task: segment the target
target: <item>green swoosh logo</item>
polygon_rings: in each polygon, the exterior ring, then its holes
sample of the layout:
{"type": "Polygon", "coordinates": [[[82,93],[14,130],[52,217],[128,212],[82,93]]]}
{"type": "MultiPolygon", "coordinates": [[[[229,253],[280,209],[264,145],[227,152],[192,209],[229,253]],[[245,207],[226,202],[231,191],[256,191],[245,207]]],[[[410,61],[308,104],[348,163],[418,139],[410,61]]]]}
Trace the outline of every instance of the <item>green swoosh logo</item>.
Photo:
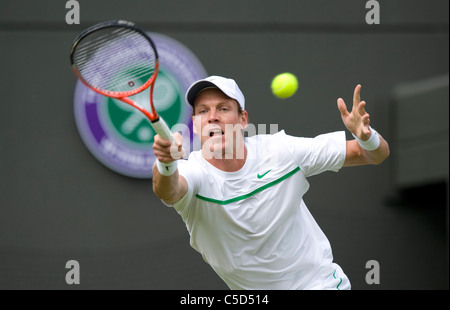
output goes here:
{"type": "Polygon", "coordinates": [[[268,171],[261,175],[259,173],[257,174],[257,178],[260,179],[262,178],[270,172],[272,170],[268,170],[268,171]]]}

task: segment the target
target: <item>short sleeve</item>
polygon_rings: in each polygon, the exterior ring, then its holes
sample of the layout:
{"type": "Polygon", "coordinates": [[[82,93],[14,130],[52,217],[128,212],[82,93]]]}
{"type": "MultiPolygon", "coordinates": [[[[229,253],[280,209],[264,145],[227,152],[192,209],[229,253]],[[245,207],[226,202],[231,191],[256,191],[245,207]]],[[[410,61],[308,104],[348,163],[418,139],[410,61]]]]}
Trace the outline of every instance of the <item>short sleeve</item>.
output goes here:
{"type": "Polygon", "coordinates": [[[346,138],[344,130],[320,135],[314,138],[304,138],[285,135],[285,141],[287,148],[291,153],[306,177],[312,176],[327,171],[332,171],[336,172],[340,170],[344,164],[346,153],[346,138]]]}

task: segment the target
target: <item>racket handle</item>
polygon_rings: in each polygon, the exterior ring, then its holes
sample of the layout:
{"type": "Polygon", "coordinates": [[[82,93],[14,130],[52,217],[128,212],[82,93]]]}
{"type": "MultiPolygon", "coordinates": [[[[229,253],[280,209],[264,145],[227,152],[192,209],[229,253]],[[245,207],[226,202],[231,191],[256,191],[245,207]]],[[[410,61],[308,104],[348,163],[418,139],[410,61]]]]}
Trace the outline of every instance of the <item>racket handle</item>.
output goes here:
{"type": "Polygon", "coordinates": [[[159,136],[163,139],[173,141],[174,139],[172,134],[168,126],[165,122],[160,116],[159,119],[153,122],[151,122],[151,124],[153,128],[159,136]]]}

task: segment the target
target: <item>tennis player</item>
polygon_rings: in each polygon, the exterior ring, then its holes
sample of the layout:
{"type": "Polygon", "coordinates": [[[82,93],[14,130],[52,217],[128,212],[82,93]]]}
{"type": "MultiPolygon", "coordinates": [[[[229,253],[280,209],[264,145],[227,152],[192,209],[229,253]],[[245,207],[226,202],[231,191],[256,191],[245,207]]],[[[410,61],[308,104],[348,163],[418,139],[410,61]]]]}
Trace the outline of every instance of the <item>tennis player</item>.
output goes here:
{"type": "Polygon", "coordinates": [[[355,87],[352,111],[348,111],[345,102],[339,98],[337,104],[346,128],[355,136],[355,140],[346,141],[345,131],[328,133],[313,138],[293,137],[283,131],[273,134],[244,137],[243,130],[248,124],[248,115],[245,109],[245,97],[234,80],[217,76],[212,76],[193,83],[186,93],[186,102],[193,108],[193,127],[201,142],[201,149],[190,154],[188,160],[177,160],[183,155],[181,135],[175,134],[174,144],[155,135],[153,147],[157,159],[153,169],[153,191],[166,205],[171,206],[180,214],[190,235],[190,243],[231,289],[335,289],[342,290],[351,288],[350,282],[340,266],[334,263],[330,243],[306,207],[303,197],[309,187],[307,178],[325,171],[338,171],[341,167],[374,164],[379,164],[389,156],[389,144],[369,125],[370,121],[365,109],[366,102],[360,100],[361,85],[355,87]]]}

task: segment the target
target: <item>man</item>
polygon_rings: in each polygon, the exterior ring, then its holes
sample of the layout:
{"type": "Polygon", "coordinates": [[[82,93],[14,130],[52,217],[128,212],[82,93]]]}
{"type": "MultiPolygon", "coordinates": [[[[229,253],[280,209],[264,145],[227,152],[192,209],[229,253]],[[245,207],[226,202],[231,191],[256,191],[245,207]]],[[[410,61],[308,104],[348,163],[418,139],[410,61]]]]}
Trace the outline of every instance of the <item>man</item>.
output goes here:
{"type": "Polygon", "coordinates": [[[173,160],[182,156],[182,137],[175,133],[175,144],[155,136],[154,150],[157,160],[154,166],[153,188],[155,193],[166,205],[173,206],[185,222],[191,238],[191,246],[197,250],[231,289],[350,289],[350,282],[340,267],[334,263],[329,242],[309,212],[302,198],[309,187],[307,177],[329,170],[338,171],[341,167],[380,163],[390,155],[387,142],[369,126],[369,116],[365,110],[366,103],[360,100],[361,85],[355,87],[352,112],[348,112],[344,100],[338,99],[338,108],[345,126],[357,139],[346,142],[344,131],[321,135],[315,138],[300,138],[287,135],[282,131],[272,135],[258,135],[244,138],[242,129],[247,126],[248,116],[245,106],[245,98],[234,80],[217,76],[213,76],[193,83],[186,93],[186,101],[193,109],[193,129],[200,139],[202,149],[191,153],[188,160],[173,160]]]}

